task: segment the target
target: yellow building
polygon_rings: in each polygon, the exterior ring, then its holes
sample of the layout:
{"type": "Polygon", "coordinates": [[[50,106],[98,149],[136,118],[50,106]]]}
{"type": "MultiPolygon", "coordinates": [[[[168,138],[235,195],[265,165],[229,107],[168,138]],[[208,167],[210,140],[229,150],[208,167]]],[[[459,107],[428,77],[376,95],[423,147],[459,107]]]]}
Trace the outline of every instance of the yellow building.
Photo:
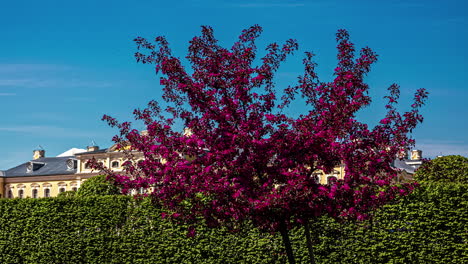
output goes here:
{"type": "Polygon", "coordinates": [[[97,174],[95,173],[89,173],[85,175],[76,173],[78,161],[73,154],[67,155],[69,151],[56,157],[45,157],[45,150],[33,150],[33,159],[20,165],[0,173],[0,197],[13,198],[23,198],[30,197],[34,198],[47,197],[52,197],[56,196],[61,192],[74,190],[76,191],[84,180],[97,174]]]}
{"type": "MultiPolygon", "coordinates": [[[[87,161],[93,158],[107,167],[115,171],[119,171],[123,170],[122,164],[126,160],[124,153],[118,151],[115,145],[107,149],[101,149],[97,146],[89,146],[87,150],[81,149],[72,149],[55,157],[45,157],[45,150],[33,150],[33,159],[18,166],[4,171],[0,171],[0,198],[23,198],[30,197],[34,198],[49,197],[55,197],[60,193],[66,191],[76,191],[86,179],[99,174],[98,171],[92,169],[87,165],[87,161]]],[[[138,153],[134,154],[136,161],[142,159],[142,155],[138,153]]]]}
{"type": "Polygon", "coordinates": [[[343,179],[345,174],[345,169],[343,164],[341,164],[337,166],[329,173],[328,174],[320,170],[315,172],[313,175],[318,183],[323,184],[327,184],[334,180],[341,179],[343,179]]]}
{"type": "MultiPolygon", "coordinates": [[[[66,191],[76,191],[85,180],[99,173],[91,168],[87,165],[87,161],[94,158],[105,166],[115,171],[123,171],[123,163],[127,160],[125,154],[117,149],[115,145],[107,149],[101,149],[97,146],[88,146],[87,150],[81,149],[72,149],[55,157],[45,157],[45,150],[33,150],[33,159],[20,165],[5,171],[0,171],[0,198],[23,198],[30,197],[34,198],[47,197],[55,197],[60,193],[66,191]]],[[[422,152],[418,150],[414,150],[411,154],[411,160],[407,157],[395,160],[393,166],[400,171],[398,180],[408,179],[411,178],[415,171],[422,163],[422,152]]],[[[343,179],[345,174],[345,169],[343,163],[333,168],[332,172],[327,174],[322,171],[317,171],[313,175],[320,184],[326,184],[337,179],[343,179]]],[[[144,158],[141,153],[134,152],[134,163],[144,158]]]]}

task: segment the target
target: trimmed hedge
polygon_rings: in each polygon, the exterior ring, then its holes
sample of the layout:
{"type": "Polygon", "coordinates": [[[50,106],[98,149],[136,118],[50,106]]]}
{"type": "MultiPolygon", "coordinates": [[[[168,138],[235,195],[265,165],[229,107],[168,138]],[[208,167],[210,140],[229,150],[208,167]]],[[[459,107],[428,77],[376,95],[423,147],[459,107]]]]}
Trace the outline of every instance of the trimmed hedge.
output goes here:
{"type": "Polygon", "coordinates": [[[251,227],[246,227],[242,232],[233,234],[221,229],[211,229],[201,226],[197,228],[198,235],[194,238],[186,237],[187,227],[178,225],[160,219],[160,211],[149,204],[148,200],[138,201],[126,196],[93,196],[95,197],[72,198],[68,197],[32,199],[0,199],[0,263],[166,263],[273,263],[284,262],[281,240],[260,232],[251,227]]]}
{"type": "Polygon", "coordinates": [[[372,221],[366,221],[359,223],[352,223],[341,225],[330,219],[324,218],[314,224],[320,240],[316,246],[317,259],[320,259],[319,263],[468,263],[468,185],[456,183],[431,183],[422,186],[409,196],[402,199],[400,203],[389,205],[378,211],[372,221]]]}
{"type": "MultiPolygon", "coordinates": [[[[187,227],[179,225],[160,219],[160,210],[152,206],[148,200],[138,201],[126,196],[95,196],[91,197],[69,197],[30,199],[0,199],[0,263],[286,263],[286,257],[280,236],[260,232],[247,223],[239,233],[230,233],[223,229],[210,229],[202,225],[197,226],[197,235],[193,238],[186,237],[187,227]]],[[[374,220],[357,223],[340,224],[326,217],[318,219],[313,225],[316,244],[314,249],[318,263],[468,263],[467,194],[467,184],[439,183],[424,186],[397,204],[389,205],[377,212],[374,220]]],[[[290,234],[298,264],[309,261],[302,228],[296,228],[290,234]]]]}

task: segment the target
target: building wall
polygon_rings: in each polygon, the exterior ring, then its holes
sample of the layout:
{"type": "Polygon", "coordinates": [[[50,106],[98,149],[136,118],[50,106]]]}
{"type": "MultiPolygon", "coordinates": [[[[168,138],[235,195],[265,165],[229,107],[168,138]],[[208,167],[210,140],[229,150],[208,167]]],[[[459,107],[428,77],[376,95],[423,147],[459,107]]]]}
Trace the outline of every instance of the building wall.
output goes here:
{"type": "Polygon", "coordinates": [[[91,174],[83,175],[60,175],[46,176],[24,177],[19,177],[5,178],[1,188],[3,193],[2,197],[7,198],[9,197],[9,191],[11,191],[12,198],[19,198],[21,189],[23,193],[23,198],[33,197],[33,190],[37,190],[37,198],[45,197],[46,190],[49,190],[49,197],[56,197],[60,193],[60,189],[63,188],[63,191],[70,191],[75,188],[78,189],[85,180],[95,175],[95,173],[91,174]]]}
{"type": "MultiPolygon", "coordinates": [[[[122,152],[105,152],[107,153],[91,154],[77,155],[78,162],[77,169],[77,173],[91,173],[96,171],[86,166],[87,161],[95,158],[98,162],[102,163],[106,167],[111,169],[114,171],[122,171],[123,169],[122,164],[127,160],[125,156],[122,152]],[[118,166],[113,166],[114,161],[118,163],[118,166]]],[[[140,153],[134,153],[134,161],[132,162],[137,162],[144,159],[143,155],[140,153]]]]}
{"type": "Polygon", "coordinates": [[[328,174],[324,172],[321,170],[316,171],[313,175],[316,177],[318,177],[318,182],[321,184],[327,184],[329,180],[331,177],[335,177],[337,179],[344,179],[345,171],[344,165],[340,164],[342,165],[337,166],[329,173],[328,174]]]}

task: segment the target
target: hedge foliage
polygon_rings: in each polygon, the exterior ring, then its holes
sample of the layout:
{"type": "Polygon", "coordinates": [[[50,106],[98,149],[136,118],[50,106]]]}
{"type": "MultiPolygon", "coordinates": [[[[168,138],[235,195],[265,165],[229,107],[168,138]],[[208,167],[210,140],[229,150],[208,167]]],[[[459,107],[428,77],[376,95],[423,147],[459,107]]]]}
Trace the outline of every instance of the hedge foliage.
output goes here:
{"type": "MultiPolygon", "coordinates": [[[[194,238],[186,237],[187,227],[160,219],[160,210],[151,205],[148,200],[137,201],[128,196],[94,196],[90,197],[69,197],[30,199],[0,199],[0,263],[286,263],[286,257],[280,236],[261,232],[247,224],[237,233],[230,233],[223,229],[210,229],[200,225],[194,238]]],[[[340,224],[326,217],[316,220],[313,225],[317,263],[468,263],[468,230],[466,226],[468,220],[467,185],[454,183],[435,183],[425,185],[398,204],[389,205],[377,212],[373,221],[340,224]]],[[[302,228],[296,228],[290,234],[298,264],[307,262],[308,256],[302,228]]]]}
{"type": "Polygon", "coordinates": [[[468,158],[463,156],[457,155],[450,155],[446,156],[438,157],[433,160],[426,162],[416,171],[415,175],[415,179],[420,182],[455,182],[468,184],[468,158]]]}
{"type": "Polygon", "coordinates": [[[429,183],[422,186],[409,196],[402,199],[399,203],[386,206],[377,212],[373,220],[364,222],[341,225],[329,219],[322,219],[316,223],[315,228],[325,227],[318,232],[319,241],[316,247],[316,251],[320,258],[320,263],[468,263],[468,185],[456,183],[429,183]]]}
{"type": "Polygon", "coordinates": [[[201,226],[197,228],[198,235],[194,238],[187,238],[187,227],[179,225],[160,219],[160,211],[149,204],[148,200],[138,201],[126,196],[94,196],[90,197],[74,197],[27,199],[0,199],[0,263],[166,263],[273,263],[282,262],[283,257],[281,240],[247,226],[241,233],[232,234],[220,229],[211,229],[201,226]]]}

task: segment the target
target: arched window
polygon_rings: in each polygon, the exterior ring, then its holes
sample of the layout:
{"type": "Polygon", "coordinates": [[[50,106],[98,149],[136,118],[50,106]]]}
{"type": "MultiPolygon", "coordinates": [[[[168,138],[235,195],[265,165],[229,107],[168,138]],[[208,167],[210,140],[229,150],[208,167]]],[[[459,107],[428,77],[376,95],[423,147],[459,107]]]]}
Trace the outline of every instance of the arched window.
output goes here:
{"type": "Polygon", "coordinates": [[[50,197],[50,190],[51,189],[48,188],[44,189],[44,197],[50,197]]]}
{"type": "Polygon", "coordinates": [[[24,190],[23,189],[19,189],[18,192],[18,197],[20,198],[24,198],[24,190]]]}
{"type": "Polygon", "coordinates": [[[40,185],[36,183],[32,183],[31,186],[31,191],[32,189],[31,194],[32,194],[31,197],[34,198],[38,198],[38,190],[40,189],[40,185]]]}
{"type": "Polygon", "coordinates": [[[87,160],[84,164],[84,169],[91,169],[91,167],[89,163],[88,164],[89,160],[87,160]]]}
{"type": "Polygon", "coordinates": [[[119,168],[120,166],[120,162],[118,161],[112,161],[111,166],[111,167],[115,169],[115,168],[119,168]]]}
{"type": "Polygon", "coordinates": [[[65,192],[66,190],[67,184],[64,182],[60,182],[59,181],[58,186],[59,190],[58,188],[59,193],[65,192]]]}
{"type": "Polygon", "coordinates": [[[8,192],[8,198],[13,198],[13,193],[11,189],[9,189],[8,192]]]}
{"type": "Polygon", "coordinates": [[[78,187],[78,183],[74,181],[70,183],[71,189],[73,191],[77,191],[78,187]]]}

